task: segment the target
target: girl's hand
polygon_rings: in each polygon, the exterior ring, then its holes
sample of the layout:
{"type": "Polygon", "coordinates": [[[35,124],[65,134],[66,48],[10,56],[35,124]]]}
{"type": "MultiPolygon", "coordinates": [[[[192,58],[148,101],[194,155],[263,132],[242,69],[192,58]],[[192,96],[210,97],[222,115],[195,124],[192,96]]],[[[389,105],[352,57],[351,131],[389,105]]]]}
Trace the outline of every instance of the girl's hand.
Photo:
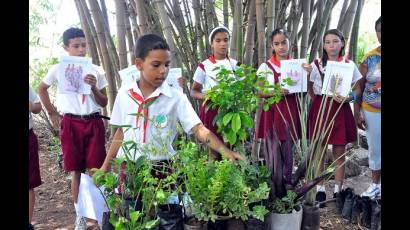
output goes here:
{"type": "Polygon", "coordinates": [[[356,122],[357,127],[360,129],[365,130],[366,128],[366,123],[361,113],[356,111],[354,113],[354,118],[356,122]]]}
{"type": "Polygon", "coordinates": [[[281,89],[282,96],[283,95],[285,96],[289,94],[289,90],[287,89],[281,89]]]}
{"type": "Polygon", "coordinates": [[[233,151],[229,150],[229,152],[226,152],[227,159],[228,157],[229,159],[234,161],[239,160],[244,160],[243,156],[238,153],[237,153],[233,151]]]}
{"type": "Polygon", "coordinates": [[[303,63],[302,66],[303,70],[304,69],[310,74],[312,70],[313,69],[311,65],[307,63],[303,63]]]}
{"type": "Polygon", "coordinates": [[[341,103],[345,102],[349,102],[351,100],[347,100],[349,99],[348,97],[344,97],[338,94],[335,96],[333,96],[333,98],[336,102],[341,103]]]}

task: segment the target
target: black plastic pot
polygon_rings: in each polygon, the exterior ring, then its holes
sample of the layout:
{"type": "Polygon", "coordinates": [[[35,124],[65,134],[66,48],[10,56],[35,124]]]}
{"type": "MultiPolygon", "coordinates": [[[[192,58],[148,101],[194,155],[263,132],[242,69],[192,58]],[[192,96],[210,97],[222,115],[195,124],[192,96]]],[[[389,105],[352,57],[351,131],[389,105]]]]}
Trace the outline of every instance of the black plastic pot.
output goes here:
{"type": "Polygon", "coordinates": [[[184,226],[182,212],[182,208],[180,205],[176,204],[166,204],[168,205],[163,205],[159,206],[159,210],[158,210],[157,214],[160,219],[160,224],[158,229],[161,230],[183,230],[184,226]]]}
{"type": "Polygon", "coordinates": [[[351,221],[352,224],[357,224],[359,222],[360,218],[360,214],[362,211],[362,203],[361,199],[362,199],[360,196],[356,195],[353,202],[352,214],[351,221]]]}
{"type": "Polygon", "coordinates": [[[192,217],[193,218],[189,218],[186,222],[185,220],[184,226],[184,230],[207,230],[207,222],[202,221],[198,221],[196,218],[192,217]]]}
{"type": "Polygon", "coordinates": [[[320,218],[319,207],[316,205],[310,205],[302,204],[303,210],[303,216],[301,230],[319,230],[320,228],[320,218]]]}
{"type": "Polygon", "coordinates": [[[372,208],[371,199],[370,201],[369,197],[362,197],[362,209],[363,213],[362,213],[360,222],[362,226],[367,227],[365,228],[370,228],[371,226],[372,208]]]}
{"type": "Polygon", "coordinates": [[[104,212],[103,215],[102,222],[102,226],[101,224],[102,229],[100,230],[113,230],[115,229],[113,225],[110,223],[109,222],[109,217],[110,213],[108,212],[104,212]]]}
{"type": "Polygon", "coordinates": [[[353,189],[349,188],[347,188],[346,191],[345,201],[344,202],[342,212],[342,217],[350,222],[352,217],[352,213],[354,200],[356,195],[354,194],[353,189]]]}
{"type": "Polygon", "coordinates": [[[228,220],[227,221],[227,228],[225,229],[230,230],[245,230],[245,228],[246,228],[244,223],[241,219],[237,219],[233,218],[228,220]]]}
{"type": "Polygon", "coordinates": [[[381,213],[381,205],[377,203],[379,202],[373,201],[372,202],[372,210],[371,225],[370,230],[377,230],[379,229],[379,225],[381,213]]]}
{"type": "Polygon", "coordinates": [[[215,220],[215,222],[209,221],[208,224],[208,230],[226,230],[227,228],[227,220],[223,219],[225,220],[215,220]]]}
{"type": "Polygon", "coordinates": [[[246,229],[249,230],[265,230],[267,227],[266,223],[263,221],[258,220],[260,219],[251,218],[249,219],[245,222],[246,224],[246,229]]]}

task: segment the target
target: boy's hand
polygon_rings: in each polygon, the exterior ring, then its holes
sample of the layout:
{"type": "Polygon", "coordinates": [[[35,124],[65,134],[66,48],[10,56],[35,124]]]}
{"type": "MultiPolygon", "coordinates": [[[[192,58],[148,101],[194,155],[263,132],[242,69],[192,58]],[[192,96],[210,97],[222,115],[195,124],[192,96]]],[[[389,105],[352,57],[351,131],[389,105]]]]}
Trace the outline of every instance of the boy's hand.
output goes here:
{"type": "Polygon", "coordinates": [[[181,76],[182,77],[178,78],[178,82],[180,87],[183,88],[184,88],[187,82],[186,78],[185,78],[181,76]]]}
{"type": "Polygon", "coordinates": [[[52,123],[53,127],[55,130],[59,130],[60,128],[60,124],[62,117],[59,113],[55,112],[54,112],[50,114],[49,115],[50,119],[52,123]]]}
{"type": "Polygon", "coordinates": [[[90,74],[87,74],[84,78],[84,82],[90,85],[92,90],[96,89],[96,85],[97,81],[95,76],[90,74]]]}
{"type": "Polygon", "coordinates": [[[238,153],[237,153],[233,151],[229,150],[230,151],[226,152],[227,158],[229,158],[229,159],[234,161],[237,160],[244,160],[243,156],[238,153]]]}

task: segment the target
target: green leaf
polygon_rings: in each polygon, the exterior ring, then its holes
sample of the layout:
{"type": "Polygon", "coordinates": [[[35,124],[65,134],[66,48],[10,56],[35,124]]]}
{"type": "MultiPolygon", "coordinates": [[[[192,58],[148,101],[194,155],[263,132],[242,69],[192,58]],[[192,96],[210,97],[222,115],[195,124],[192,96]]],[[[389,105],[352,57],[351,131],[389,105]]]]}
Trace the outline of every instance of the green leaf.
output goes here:
{"type": "Polygon", "coordinates": [[[235,113],[230,112],[226,114],[223,118],[223,125],[226,126],[231,120],[234,114],[235,113]]]}
{"type": "Polygon", "coordinates": [[[243,112],[240,113],[240,114],[242,122],[243,127],[248,128],[252,128],[253,126],[253,121],[248,114],[247,114],[243,112]]]}
{"type": "Polygon", "coordinates": [[[157,219],[148,221],[145,225],[145,229],[152,229],[157,226],[159,225],[160,221],[160,220],[158,217],[157,219]]]}
{"type": "Polygon", "coordinates": [[[240,131],[239,129],[237,133],[239,137],[239,138],[241,141],[245,140],[246,136],[246,132],[242,129],[240,129],[240,131]]]}
{"type": "Polygon", "coordinates": [[[227,134],[226,138],[227,138],[229,143],[232,145],[234,145],[236,143],[236,139],[237,139],[236,133],[231,130],[229,130],[229,132],[227,134]]]}
{"type": "Polygon", "coordinates": [[[143,214],[138,211],[136,211],[131,208],[129,210],[130,220],[131,218],[131,223],[136,223],[138,220],[142,215],[143,214]]]}
{"type": "Polygon", "coordinates": [[[239,114],[237,113],[236,112],[233,116],[231,124],[232,124],[232,130],[236,133],[241,127],[241,119],[239,114]]]}

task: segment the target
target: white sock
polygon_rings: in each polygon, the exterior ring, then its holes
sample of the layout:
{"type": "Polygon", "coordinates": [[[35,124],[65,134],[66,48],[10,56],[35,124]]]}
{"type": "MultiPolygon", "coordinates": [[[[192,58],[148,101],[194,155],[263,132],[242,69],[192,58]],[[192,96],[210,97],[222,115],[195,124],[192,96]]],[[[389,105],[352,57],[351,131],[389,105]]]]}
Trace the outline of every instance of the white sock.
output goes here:
{"type": "Polygon", "coordinates": [[[339,188],[339,184],[336,183],[334,189],[334,193],[336,193],[340,191],[340,189],[344,186],[340,186],[339,188]]]}
{"type": "Polygon", "coordinates": [[[324,185],[317,185],[317,192],[326,192],[325,187],[324,185]]]}

